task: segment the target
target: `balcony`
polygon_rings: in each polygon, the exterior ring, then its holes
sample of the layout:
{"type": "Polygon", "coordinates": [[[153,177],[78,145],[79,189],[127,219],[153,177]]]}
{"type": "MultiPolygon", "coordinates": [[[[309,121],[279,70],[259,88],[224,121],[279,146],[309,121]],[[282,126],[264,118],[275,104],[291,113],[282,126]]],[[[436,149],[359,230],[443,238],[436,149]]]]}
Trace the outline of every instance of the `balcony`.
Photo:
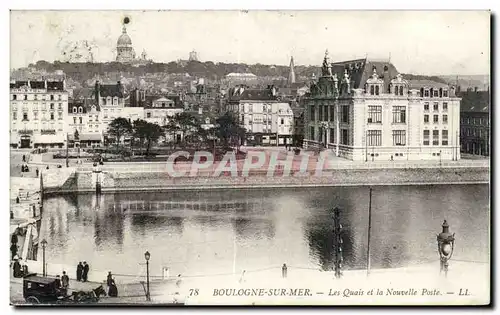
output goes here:
{"type": "Polygon", "coordinates": [[[33,130],[24,129],[20,130],[22,129],[18,130],[18,133],[22,135],[29,135],[33,134],[33,130]]]}
{"type": "Polygon", "coordinates": [[[56,134],[56,130],[54,129],[42,129],[41,132],[42,135],[52,135],[56,134]]]}

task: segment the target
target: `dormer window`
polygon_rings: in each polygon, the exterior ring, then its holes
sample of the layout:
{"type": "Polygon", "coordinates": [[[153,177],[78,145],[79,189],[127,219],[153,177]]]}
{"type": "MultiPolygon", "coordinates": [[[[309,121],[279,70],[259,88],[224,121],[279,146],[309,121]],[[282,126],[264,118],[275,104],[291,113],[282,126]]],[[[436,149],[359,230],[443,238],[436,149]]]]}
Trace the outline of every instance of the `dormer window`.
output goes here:
{"type": "Polygon", "coordinates": [[[399,95],[402,96],[404,95],[404,90],[403,86],[400,86],[399,89],[399,95]]]}
{"type": "Polygon", "coordinates": [[[428,89],[424,89],[424,97],[429,97],[430,94],[428,89]]]}
{"type": "Polygon", "coordinates": [[[448,90],[443,90],[443,97],[448,97],[448,90]]]}
{"type": "Polygon", "coordinates": [[[80,106],[78,109],[79,114],[80,113],[83,113],[83,108],[80,106]]]}
{"type": "Polygon", "coordinates": [[[108,97],[106,102],[108,105],[112,105],[112,101],[111,97],[108,97]]]}
{"type": "Polygon", "coordinates": [[[436,89],[434,89],[433,92],[433,97],[439,97],[439,91],[436,89]]]}
{"type": "Polygon", "coordinates": [[[379,91],[380,93],[379,89],[380,89],[378,85],[376,86],[375,87],[375,95],[379,95],[379,91]]]}
{"type": "Polygon", "coordinates": [[[75,107],[73,107],[73,113],[77,113],[77,108],[75,107]]]}
{"type": "Polygon", "coordinates": [[[113,105],[118,105],[118,99],[116,96],[113,100],[113,105]]]}
{"type": "Polygon", "coordinates": [[[375,94],[374,90],[375,88],[372,84],[370,87],[370,95],[374,95],[375,94]]]}

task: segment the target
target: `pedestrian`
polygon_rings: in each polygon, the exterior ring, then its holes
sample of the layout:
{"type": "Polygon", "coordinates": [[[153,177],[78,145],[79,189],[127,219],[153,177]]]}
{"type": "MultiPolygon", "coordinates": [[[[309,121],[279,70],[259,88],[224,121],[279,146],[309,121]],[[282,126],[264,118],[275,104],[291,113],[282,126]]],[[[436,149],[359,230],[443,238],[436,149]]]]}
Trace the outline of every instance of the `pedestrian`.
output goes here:
{"type": "Polygon", "coordinates": [[[111,279],[111,280],[108,292],[108,296],[111,297],[116,297],[118,296],[118,292],[117,287],[114,280],[115,279],[111,279]]]}
{"type": "Polygon", "coordinates": [[[78,266],[77,264],[76,275],[77,281],[81,281],[82,279],[83,267],[82,262],[79,262],[78,266]]]}
{"type": "Polygon", "coordinates": [[[393,161],[393,155],[391,155],[391,161],[393,161]]]}
{"type": "Polygon", "coordinates": [[[11,238],[11,244],[16,244],[16,246],[18,242],[17,229],[16,230],[12,235],[11,238]]]}
{"type": "Polygon", "coordinates": [[[22,157],[23,162],[26,162],[26,157],[24,154],[22,157]]]}
{"type": "Polygon", "coordinates": [[[48,166],[47,164],[46,169],[49,170],[49,165],[48,166]]]}
{"type": "Polygon", "coordinates": [[[287,278],[287,267],[285,263],[284,263],[282,267],[282,278],[287,278]]]}
{"type": "Polygon", "coordinates": [[[109,271],[107,277],[107,285],[110,286],[113,280],[111,271],[109,271]]]}
{"type": "Polygon", "coordinates": [[[66,275],[66,271],[63,271],[63,275],[61,279],[62,284],[62,288],[65,290],[67,290],[69,286],[69,278],[67,274],[66,275]]]}
{"type": "Polygon", "coordinates": [[[87,282],[88,280],[89,266],[86,262],[85,260],[83,263],[83,267],[82,280],[83,282],[87,282]]]}
{"type": "Polygon", "coordinates": [[[14,260],[18,250],[17,244],[11,244],[10,248],[11,254],[11,259],[14,260]]]}
{"type": "Polygon", "coordinates": [[[20,200],[18,195],[16,198],[16,203],[20,203],[20,200]]]}
{"type": "Polygon", "coordinates": [[[55,284],[56,288],[59,289],[62,287],[61,282],[60,275],[56,275],[55,284]]]}
{"type": "Polygon", "coordinates": [[[39,177],[39,170],[37,167],[35,173],[36,171],[36,177],[39,177]]]}
{"type": "Polygon", "coordinates": [[[13,268],[13,275],[15,278],[19,278],[22,277],[22,267],[19,261],[17,259],[14,261],[13,268]]]}
{"type": "Polygon", "coordinates": [[[179,289],[180,286],[182,281],[181,276],[181,274],[179,274],[177,278],[176,285],[179,289]]]}

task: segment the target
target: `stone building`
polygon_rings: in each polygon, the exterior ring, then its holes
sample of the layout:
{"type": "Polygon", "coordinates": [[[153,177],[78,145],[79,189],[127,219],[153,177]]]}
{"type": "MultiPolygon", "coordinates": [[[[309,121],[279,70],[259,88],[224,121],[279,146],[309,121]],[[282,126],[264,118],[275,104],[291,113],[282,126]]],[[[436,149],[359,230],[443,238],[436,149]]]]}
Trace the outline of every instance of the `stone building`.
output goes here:
{"type": "Polygon", "coordinates": [[[362,59],[334,63],[330,63],[327,51],[323,63],[321,77],[311,85],[309,95],[305,101],[305,145],[311,145],[331,148],[336,155],[352,160],[362,161],[395,160],[460,160],[459,137],[460,98],[456,97],[454,88],[442,83],[426,80],[409,81],[404,79],[391,62],[362,59]]]}
{"type": "Polygon", "coordinates": [[[478,91],[476,87],[473,91],[471,88],[464,92],[459,93],[459,95],[462,99],[460,117],[460,129],[461,151],[465,153],[477,155],[490,156],[490,91],[478,91]]]}
{"type": "Polygon", "coordinates": [[[117,62],[126,63],[131,63],[135,58],[135,53],[130,36],[127,33],[125,25],[123,25],[122,32],[120,36],[117,41],[117,53],[116,60],[117,62]]]}
{"type": "Polygon", "coordinates": [[[12,147],[17,148],[56,147],[63,148],[66,142],[66,126],[65,122],[67,119],[68,93],[65,87],[65,81],[55,81],[42,80],[38,81],[15,81],[10,83],[10,102],[11,108],[10,143],[12,147]]]}
{"type": "Polygon", "coordinates": [[[248,132],[250,142],[257,145],[283,145],[292,143],[293,125],[293,113],[289,103],[278,100],[276,96],[276,88],[270,86],[266,89],[250,89],[243,86],[229,89],[228,103],[226,109],[236,114],[239,119],[240,123],[248,132]]]}
{"type": "Polygon", "coordinates": [[[100,116],[100,108],[91,100],[89,101],[85,100],[83,101],[71,101],[68,105],[68,117],[66,122],[67,126],[69,146],[90,147],[101,146],[103,138],[100,116]]]}

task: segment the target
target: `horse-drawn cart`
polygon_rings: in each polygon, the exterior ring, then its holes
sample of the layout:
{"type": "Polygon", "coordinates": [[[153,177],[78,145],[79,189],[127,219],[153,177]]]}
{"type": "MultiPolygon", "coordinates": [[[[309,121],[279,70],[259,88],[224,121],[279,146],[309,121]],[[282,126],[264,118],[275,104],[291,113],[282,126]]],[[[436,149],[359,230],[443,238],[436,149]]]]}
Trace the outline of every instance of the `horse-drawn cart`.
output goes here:
{"type": "Polygon", "coordinates": [[[101,295],[105,295],[105,291],[102,285],[90,291],[73,291],[70,295],[66,289],[60,288],[57,279],[48,277],[44,277],[33,274],[29,274],[23,278],[23,296],[28,304],[40,304],[44,303],[49,304],[62,304],[85,303],[94,303],[98,302],[101,295]]]}

